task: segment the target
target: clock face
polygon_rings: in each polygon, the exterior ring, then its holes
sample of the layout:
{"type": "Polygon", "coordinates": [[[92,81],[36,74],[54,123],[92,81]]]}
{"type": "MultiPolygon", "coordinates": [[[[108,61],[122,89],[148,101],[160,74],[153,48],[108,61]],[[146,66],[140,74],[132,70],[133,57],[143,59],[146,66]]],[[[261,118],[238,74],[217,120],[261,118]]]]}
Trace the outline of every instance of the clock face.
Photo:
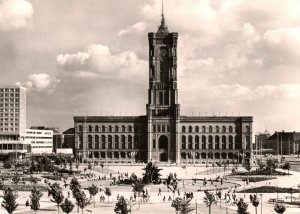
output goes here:
{"type": "Polygon", "coordinates": [[[163,48],[161,48],[160,50],[160,54],[163,58],[164,57],[166,56],[168,52],[167,49],[163,48]]]}

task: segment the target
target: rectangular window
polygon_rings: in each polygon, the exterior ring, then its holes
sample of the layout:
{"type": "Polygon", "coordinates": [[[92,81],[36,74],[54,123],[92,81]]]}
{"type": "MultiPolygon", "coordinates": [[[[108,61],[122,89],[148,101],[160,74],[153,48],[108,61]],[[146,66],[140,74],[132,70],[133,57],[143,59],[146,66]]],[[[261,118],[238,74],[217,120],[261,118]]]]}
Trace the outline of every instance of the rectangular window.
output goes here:
{"type": "Polygon", "coordinates": [[[156,143],[154,138],[153,141],[153,149],[156,149],[156,143]]]}

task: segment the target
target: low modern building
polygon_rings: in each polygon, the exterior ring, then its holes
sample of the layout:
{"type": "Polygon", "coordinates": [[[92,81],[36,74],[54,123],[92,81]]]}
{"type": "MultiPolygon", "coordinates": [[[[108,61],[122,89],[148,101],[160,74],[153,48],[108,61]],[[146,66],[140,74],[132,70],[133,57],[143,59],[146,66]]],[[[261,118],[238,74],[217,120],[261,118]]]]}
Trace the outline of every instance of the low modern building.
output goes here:
{"type": "Polygon", "coordinates": [[[268,151],[265,147],[266,142],[269,137],[270,137],[270,133],[266,130],[265,132],[261,133],[257,133],[255,136],[255,143],[253,145],[253,151],[255,155],[262,155],[268,152],[268,151]]]}
{"type": "Polygon", "coordinates": [[[221,117],[214,116],[210,117],[194,117],[184,116],[180,114],[180,105],[178,101],[177,74],[177,45],[178,33],[169,31],[162,14],[162,20],[157,32],[148,33],[149,49],[149,77],[148,102],[146,105],[146,114],[139,116],[74,116],[74,122],[75,134],[76,156],[79,160],[96,160],[112,162],[150,161],[161,162],[184,163],[202,163],[250,161],[252,156],[252,125],[253,119],[251,116],[221,117]]]}
{"type": "Polygon", "coordinates": [[[265,154],[280,155],[290,155],[295,154],[299,155],[300,153],[300,132],[288,132],[282,131],[280,132],[276,132],[272,135],[267,138],[263,146],[263,150],[265,150],[265,154]]]}
{"type": "Polygon", "coordinates": [[[31,145],[30,149],[30,153],[33,155],[38,154],[52,154],[53,152],[53,130],[50,130],[46,128],[42,128],[38,129],[27,129],[26,132],[25,142],[31,145]]]}
{"type": "MultiPolygon", "coordinates": [[[[61,154],[62,149],[70,149],[73,151],[72,154],[75,150],[75,133],[74,128],[70,128],[68,129],[62,133],[57,133],[53,135],[53,145],[54,151],[56,154],[58,149],[59,149],[61,154]]],[[[68,151],[69,153],[69,150],[68,151]]]]}
{"type": "Polygon", "coordinates": [[[8,87],[1,87],[0,90],[0,158],[6,159],[10,157],[19,159],[25,156],[29,149],[30,146],[31,145],[25,142],[26,128],[26,89],[22,87],[12,86],[8,87]]]}

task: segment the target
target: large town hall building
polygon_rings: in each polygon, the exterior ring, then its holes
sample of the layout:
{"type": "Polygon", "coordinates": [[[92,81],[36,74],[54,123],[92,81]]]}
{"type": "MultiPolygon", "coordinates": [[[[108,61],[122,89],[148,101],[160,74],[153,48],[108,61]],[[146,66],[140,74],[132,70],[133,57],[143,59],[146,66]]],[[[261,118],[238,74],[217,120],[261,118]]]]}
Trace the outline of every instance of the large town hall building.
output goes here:
{"type": "Polygon", "coordinates": [[[138,116],[75,116],[74,119],[76,150],[76,156],[80,161],[85,160],[94,160],[106,162],[148,162],[146,161],[177,163],[198,163],[229,162],[240,162],[251,159],[252,141],[252,117],[198,116],[184,116],[180,114],[180,105],[178,101],[177,74],[177,45],[178,33],[169,32],[162,14],[162,20],[157,32],[148,34],[149,46],[149,78],[148,103],[146,106],[146,115],[138,116]]]}

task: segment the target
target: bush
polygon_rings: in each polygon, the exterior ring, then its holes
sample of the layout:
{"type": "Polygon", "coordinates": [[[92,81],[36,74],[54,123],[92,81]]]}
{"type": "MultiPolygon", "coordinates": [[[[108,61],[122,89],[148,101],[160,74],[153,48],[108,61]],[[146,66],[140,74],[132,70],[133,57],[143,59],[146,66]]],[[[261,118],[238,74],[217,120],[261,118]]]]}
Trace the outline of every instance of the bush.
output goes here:
{"type": "MultiPolygon", "coordinates": [[[[273,186],[262,186],[260,187],[253,188],[247,189],[246,188],[245,193],[258,193],[256,192],[263,193],[290,193],[291,189],[292,188],[285,188],[273,186]]],[[[298,193],[300,191],[297,189],[292,189],[293,194],[294,193],[298,193]]],[[[240,193],[244,192],[244,190],[238,192],[240,192],[240,193]]]]}
{"type": "Polygon", "coordinates": [[[12,164],[13,166],[12,162],[8,161],[6,161],[5,163],[4,161],[3,167],[7,169],[8,169],[12,168],[12,164]]]}
{"type": "Polygon", "coordinates": [[[248,180],[250,182],[257,182],[269,180],[275,179],[275,177],[244,177],[243,176],[242,181],[247,181],[248,180]]]}

